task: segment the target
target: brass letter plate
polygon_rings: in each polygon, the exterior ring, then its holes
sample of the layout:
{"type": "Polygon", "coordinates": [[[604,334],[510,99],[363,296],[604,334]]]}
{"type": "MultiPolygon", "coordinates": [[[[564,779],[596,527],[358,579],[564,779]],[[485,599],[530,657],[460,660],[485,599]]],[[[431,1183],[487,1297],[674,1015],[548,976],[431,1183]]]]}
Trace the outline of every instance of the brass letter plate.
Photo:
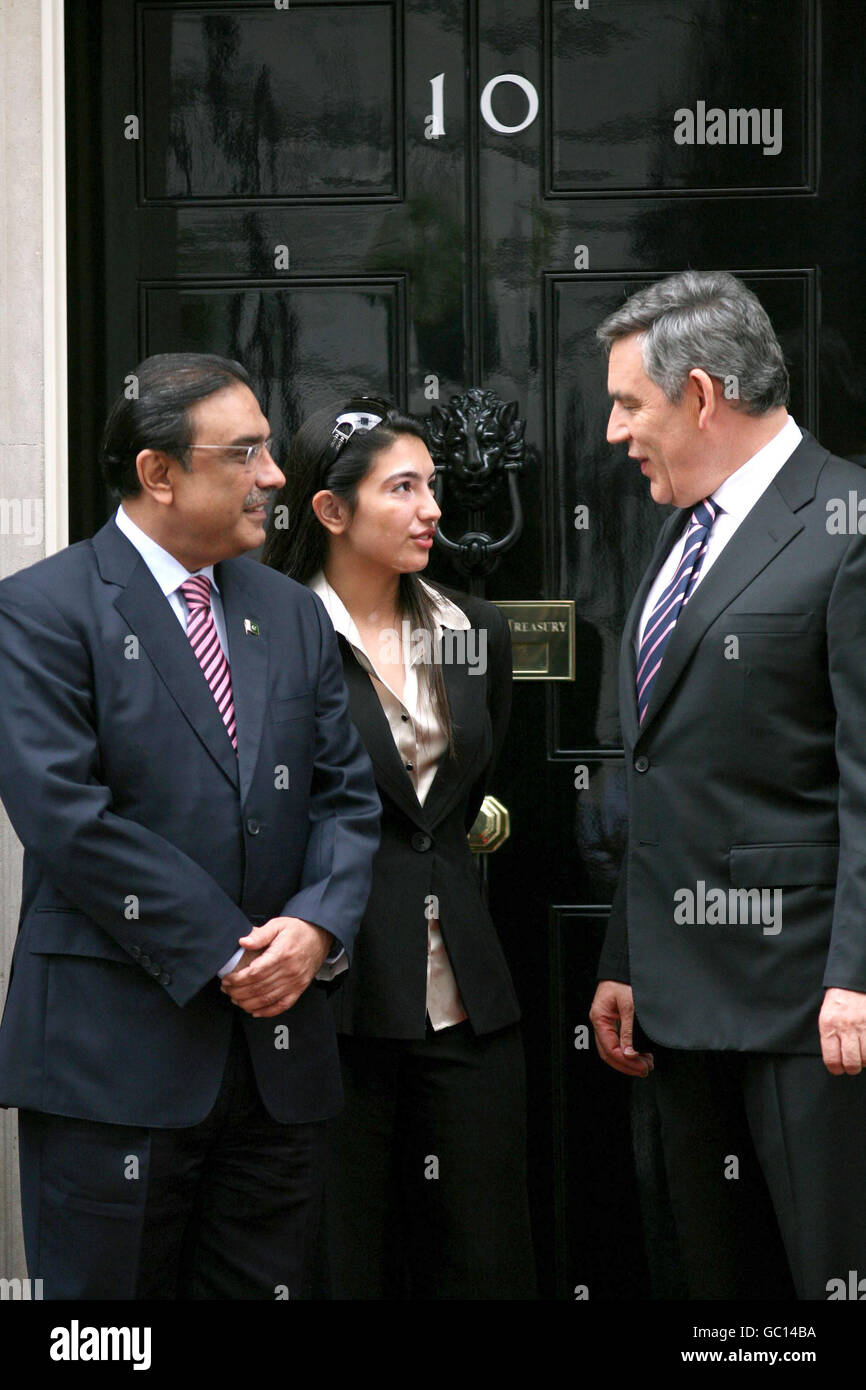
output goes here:
{"type": "Polygon", "coordinates": [[[494,601],[507,618],[511,632],[513,649],[513,673],[515,679],[534,680],[575,680],[575,606],[573,600],[528,600],[524,601],[494,601]]]}

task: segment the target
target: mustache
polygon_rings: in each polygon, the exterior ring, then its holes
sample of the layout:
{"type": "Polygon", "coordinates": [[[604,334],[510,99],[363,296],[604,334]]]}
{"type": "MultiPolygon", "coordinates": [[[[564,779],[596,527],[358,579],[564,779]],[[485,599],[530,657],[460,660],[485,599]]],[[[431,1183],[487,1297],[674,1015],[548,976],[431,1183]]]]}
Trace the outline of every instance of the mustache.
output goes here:
{"type": "Polygon", "coordinates": [[[277,488],[270,488],[266,490],[257,490],[248,494],[243,503],[244,508],[250,508],[263,506],[268,507],[277,488]]]}

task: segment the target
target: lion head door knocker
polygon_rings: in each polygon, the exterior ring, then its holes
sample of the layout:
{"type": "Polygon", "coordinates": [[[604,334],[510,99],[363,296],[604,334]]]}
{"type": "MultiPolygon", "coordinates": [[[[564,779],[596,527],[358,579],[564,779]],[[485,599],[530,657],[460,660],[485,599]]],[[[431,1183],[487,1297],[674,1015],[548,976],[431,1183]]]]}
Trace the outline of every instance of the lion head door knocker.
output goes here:
{"type": "Polygon", "coordinates": [[[487,577],[520,536],[523,522],[517,479],[526,457],[525,420],[517,417],[517,402],[504,403],[495,392],[472,388],[462,395],[452,396],[447,407],[434,406],[427,424],[428,444],[437,471],[436,494],[440,507],[444,498],[467,511],[469,528],[459,537],[447,535],[440,523],[435,534],[436,543],[450,555],[457,569],[464,575],[478,581],[487,577]],[[504,534],[495,539],[485,527],[485,511],[507,485],[511,522],[504,534]]]}

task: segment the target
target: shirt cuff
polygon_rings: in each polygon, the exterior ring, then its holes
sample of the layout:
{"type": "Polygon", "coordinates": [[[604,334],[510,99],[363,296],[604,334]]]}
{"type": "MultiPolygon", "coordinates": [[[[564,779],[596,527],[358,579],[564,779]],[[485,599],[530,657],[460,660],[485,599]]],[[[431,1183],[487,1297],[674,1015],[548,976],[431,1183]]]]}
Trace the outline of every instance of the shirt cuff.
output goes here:
{"type": "Polygon", "coordinates": [[[330,955],[326,958],[315,977],[318,981],[329,982],[348,968],[348,960],[345,949],[335,941],[335,945],[330,955]]]}
{"type": "Polygon", "coordinates": [[[218,970],[218,977],[222,978],[233,971],[241,959],[244,954],[244,948],[238,948],[223,967],[218,970]]]}

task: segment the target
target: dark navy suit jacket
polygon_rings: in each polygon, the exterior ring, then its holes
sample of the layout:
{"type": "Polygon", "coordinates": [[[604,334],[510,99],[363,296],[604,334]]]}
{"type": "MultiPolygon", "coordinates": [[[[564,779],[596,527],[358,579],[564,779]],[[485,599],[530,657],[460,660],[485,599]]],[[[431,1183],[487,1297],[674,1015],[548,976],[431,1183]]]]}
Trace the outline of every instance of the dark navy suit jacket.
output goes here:
{"type": "MultiPolygon", "coordinates": [[[[369,760],[350,721],[337,641],[323,605],[309,590],[249,558],[228,559],[214,569],[224,608],[238,735],[236,756],[188,638],[142,558],[112,520],[97,535],[0,583],[0,794],[25,849],[21,918],[0,1038],[0,1104],[102,1121],[160,1127],[189,1126],[208,1115],[220,1086],[236,1007],[221,993],[217,974],[250,926],[280,914],[301,917],[331,931],[349,954],[369,893],[380,808],[369,760]]],[[[324,987],[313,982],[290,1011],[270,1019],[242,1016],[262,1100],[273,1117],[288,1123],[334,1115],[342,1101],[333,1025],[324,987]]]]}
{"type": "Polygon", "coordinates": [[[630,810],[628,851],[613,905],[599,975],[632,983],[638,1020],[651,1040],[674,1048],[820,1054],[818,1016],[826,986],[866,992],[866,539],[856,526],[839,534],[832,520],[837,504],[865,490],[861,467],[831,455],[807,434],[734,534],[676,623],[641,726],[637,721],[634,636],[652,581],[688,519],[690,508],[668,518],[627,620],[622,643],[620,698],[630,810]],[[683,889],[695,896],[722,889],[727,920],[682,920],[683,889]]]}

